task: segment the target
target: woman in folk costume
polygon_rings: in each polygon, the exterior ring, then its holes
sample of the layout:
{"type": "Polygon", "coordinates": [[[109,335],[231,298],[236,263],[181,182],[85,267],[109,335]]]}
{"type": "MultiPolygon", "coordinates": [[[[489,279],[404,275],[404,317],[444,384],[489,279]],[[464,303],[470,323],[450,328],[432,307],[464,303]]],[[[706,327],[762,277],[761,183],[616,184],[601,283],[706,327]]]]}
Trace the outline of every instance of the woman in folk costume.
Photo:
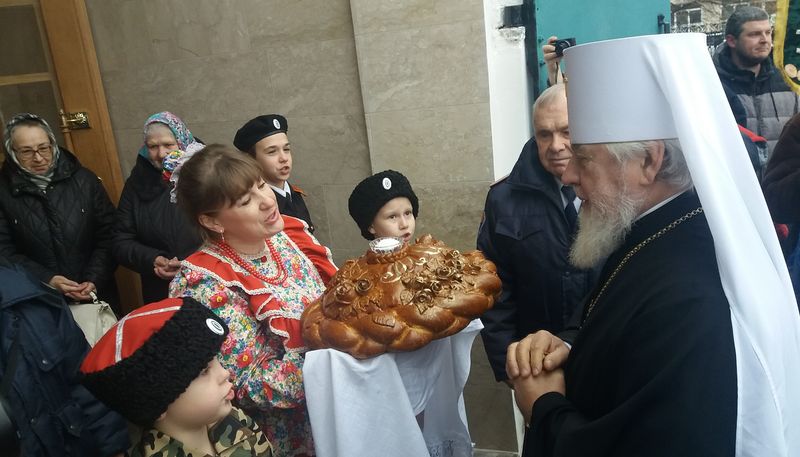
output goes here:
{"type": "Polygon", "coordinates": [[[208,306],[227,323],[230,333],[221,349],[221,362],[232,374],[238,404],[261,425],[273,445],[276,456],[313,455],[314,451],[303,386],[302,368],[306,349],[302,340],[300,318],[305,307],[322,294],[326,283],[336,271],[328,249],[320,244],[306,229],[302,221],[279,213],[274,194],[261,176],[260,169],[254,159],[223,145],[210,145],[176,167],[165,162],[165,167],[179,171],[177,202],[201,229],[205,242],[201,249],[183,261],[181,269],[170,286],[170,295],[192,297],[208,306]]]}
{"type": "Polygon", "coordinates": [[[194,226],[176,206],[174,198],[170,198],[171,188],[162,176],[162,162],[171,151],[195,152],[204,146],[196,139],[182,120],[172,113],[166,111],[151,115],[144,124],[143,137],[144,144],[139,148],[136,163],[124,186],[117,211],[112,254],[118,263],[140,274],[144,304],[167,298],[169,284],[180,267],[180,260],[197,250],[202,241],[194,226]]]}

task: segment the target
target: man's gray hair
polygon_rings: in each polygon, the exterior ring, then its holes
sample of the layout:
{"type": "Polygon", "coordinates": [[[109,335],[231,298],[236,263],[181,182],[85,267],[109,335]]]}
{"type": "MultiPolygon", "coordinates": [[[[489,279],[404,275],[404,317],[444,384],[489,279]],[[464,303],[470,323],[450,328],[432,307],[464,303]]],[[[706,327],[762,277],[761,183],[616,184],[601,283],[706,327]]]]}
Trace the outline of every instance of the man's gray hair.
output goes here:
{"type": "MultiPolygon", "coordinates": [[[[661,167],[656,176],[656,180],[670,184],[682,190],[692,187],[692,182],[690,173],[684,157],[680,143],[678,139],[656,140],[657,141],[663,141],[665,148],[661,167]]],[[[610,143],[605,145],[609,153],[617,159],[620,163],[624,163],[631,158],[644,156],[655,141],[645,141],[641,142],[610,143]]]]}
{"type": "Polygon", "coordinates": [[[536,100],[532,108],[532,112],[534,119],[534,130],[536,129],[535,122],[535,114],[537,110],[545,106],[548,106],[563,98],[564,100],[566,97],[566,89],[564,84],[556,84],[545,89],[536,100]]]}
{"type": "Polygon", "coordinates": [[[752,6],[741,6],[736,8],[727,21],[725,31],[726,36],[731,35],[738,39],[746,22],[755,21],[760,21],[769,20],[769,15],[764,9],[752,6]]]}

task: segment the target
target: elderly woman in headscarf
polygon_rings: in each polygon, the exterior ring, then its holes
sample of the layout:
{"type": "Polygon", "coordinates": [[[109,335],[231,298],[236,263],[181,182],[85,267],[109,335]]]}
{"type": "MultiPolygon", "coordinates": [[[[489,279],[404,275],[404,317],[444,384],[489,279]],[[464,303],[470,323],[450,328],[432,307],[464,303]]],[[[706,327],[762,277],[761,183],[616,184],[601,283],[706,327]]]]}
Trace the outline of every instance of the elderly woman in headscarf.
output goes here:
{"type": "Polygon", "coordinates": [[[143,144],[139,150],[136,163],[124,186],[118,208],[113,247],[113,254],[116,261],[141,275],[143,301],[147,303],[167,298],[169,283],[179,269],[181,260],[196,250],[201,243],[199,232],[174,203],[170,194],[171,187],[164,177],[162,161],[172,151],[194,152],[204,146],[196,140],[183,121],[175,115],[166,111],[151,115],[144,124],[143,144]]]}
{"type": "Polygon", "coordinates": [[[4,144],[6,155],[0,174],[0,255],[26,270],[67,297],[69,301],[89,301],[93,292],[113,305],[117,303],[117,293],[113,275],[116,266],[110,252],[113,233],[114,208],[100,180],[93,172],[83,167],[71,152],[57,145],[54,134],[46,121],[36,114],[23,113],[15,115],[4,127],[4,144]]]}

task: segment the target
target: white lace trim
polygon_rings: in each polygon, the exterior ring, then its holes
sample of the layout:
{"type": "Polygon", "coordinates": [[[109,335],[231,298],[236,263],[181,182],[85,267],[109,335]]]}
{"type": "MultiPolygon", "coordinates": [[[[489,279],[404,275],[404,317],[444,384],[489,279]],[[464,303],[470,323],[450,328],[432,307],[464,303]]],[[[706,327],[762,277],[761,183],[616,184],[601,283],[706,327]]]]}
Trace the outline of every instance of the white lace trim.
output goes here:
{"type": "MultiPolygon", "coordinates": [[[[290,216],[283,216],[286,217],[291,217],[297,220],[302,223],[304,232],[311,240],[314,244],[320,246],[324,248],[326,253],[326,257],[330,264],[338,271],[338,268],[333,261],[332,257],[332,253],[328,247],[321,244],[308,229],[309,229],[309,226],[304,220],[290,216]]],[[[286,236],[287,239],[293,244],[295,248],[299,250],[299,249],[290,237],[286,236]]]]}

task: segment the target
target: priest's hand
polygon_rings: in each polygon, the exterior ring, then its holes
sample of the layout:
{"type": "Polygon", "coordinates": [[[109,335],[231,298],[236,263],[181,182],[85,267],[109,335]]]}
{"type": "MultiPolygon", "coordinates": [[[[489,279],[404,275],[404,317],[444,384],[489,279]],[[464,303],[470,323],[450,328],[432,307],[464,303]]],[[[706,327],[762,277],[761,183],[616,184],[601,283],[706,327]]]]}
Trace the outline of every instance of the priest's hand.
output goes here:
{"type": "Polygon", "coordinates": [[[563,371],[561,368],[550,371],[545,371],[537,376],[532,376],[518,377],[513,380],[515,397],[517,405],[525,420],[526,424],[530,424],[534,403],[543,395],[550,392],[555,392],[565,395],[565,383],[563,371]]]}
{"type": "Polygon", "coordinates": [[[516,377],[537,376],[543,371],[551,371],[562,367],[566,361],[570,349],[561,339],[544,330],[540,330],[534,334],[530,334],[522,340],[509,346],[507,352],[506,371],[512,382],[516,377]]]}

